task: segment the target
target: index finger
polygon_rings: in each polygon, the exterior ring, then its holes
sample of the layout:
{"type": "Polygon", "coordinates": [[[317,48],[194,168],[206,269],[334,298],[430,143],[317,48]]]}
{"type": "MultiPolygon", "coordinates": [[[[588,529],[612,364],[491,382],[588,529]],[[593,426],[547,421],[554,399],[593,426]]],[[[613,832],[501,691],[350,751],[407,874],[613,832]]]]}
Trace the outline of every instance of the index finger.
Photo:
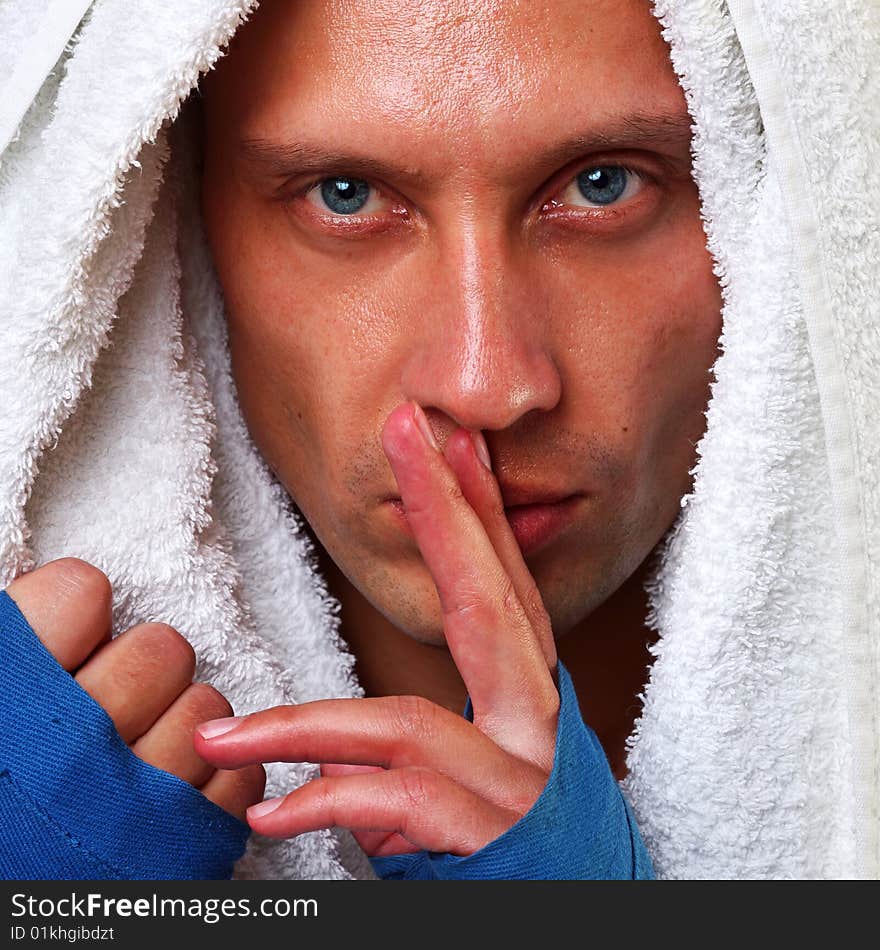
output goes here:
{"type": "Polygon", "coordinates": [[[383,446],[397,480],[407,520],[438,591],[447,645],[468,689],[474,709],[475,724],[511,752],[530,744],[536,726],[542,738],[558,707],[558,695],[541,644],[507,570],[503,566],[481,520],[466,499],[452,469],[437,446],[421,409],[412,402],[397,407],[390,415],[382,431],[383,446]]]}
{"type": "Polygon", "coordinates": [[[507,519],[499,485],[492,471],[487,447],[481,433],[458,428],[447,440],[443,453],[456,475],[464,497],[479,517],[502,564],[513,582],[517,595],[542,646],[546,662],[556,680],[557,653],[551,624],[537,585],[523,557],[519,544],[507,519]],[[478,440],[488,462],[483,463],[477,455],[476,446],[478,440]]]}

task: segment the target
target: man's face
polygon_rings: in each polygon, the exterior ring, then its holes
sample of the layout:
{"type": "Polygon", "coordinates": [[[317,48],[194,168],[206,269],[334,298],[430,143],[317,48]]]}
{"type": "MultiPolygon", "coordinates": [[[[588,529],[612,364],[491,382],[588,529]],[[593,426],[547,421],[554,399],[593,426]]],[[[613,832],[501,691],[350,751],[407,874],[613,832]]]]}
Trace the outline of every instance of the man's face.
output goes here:
{"type": "Polygon", "coordinates": [[[507,0],[382,0],[354,4],[337,0],[264,1],[206,82],[203,208],[211,249],[225,295],[233,370],[241,407],[255,443],[342,572],[394,625],[425,642],[442,643],[442,622],[434,583],[390,499],[400,497],[379,437],[394,407],[410,398],[424,407],[440,446],[458,424],[483,431],[505,497],[517,488],[579,497],[567,528],[525,558],[560,637],[618,588],[647,557],[674,520],[689,486],[721,324],[720,294],[707,250],[689,165],[689,123],[685,103],[648,0],[549,0],[540,4],[507,0]]]}

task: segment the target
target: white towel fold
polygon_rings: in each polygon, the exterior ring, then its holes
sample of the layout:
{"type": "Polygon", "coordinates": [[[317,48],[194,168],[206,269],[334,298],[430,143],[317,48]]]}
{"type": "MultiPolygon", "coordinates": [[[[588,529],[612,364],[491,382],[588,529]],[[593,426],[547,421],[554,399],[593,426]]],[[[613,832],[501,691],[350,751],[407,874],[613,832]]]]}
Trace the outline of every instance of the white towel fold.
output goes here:
{"type": "MultiPolygon", "coordinates": [[[[880,394],[880,323],[874,287],[880,263],[877,70],[880,48],[877,6],[855,0],[658,0],[656,7],[695,122],[695,173],[724,300],[722,348],[694,481],[650,585],[656,657],[629,749],[626,789],[660,877],[880,877],[880,394]]],[[[248,0],[149,3],[96,0],[28,110],[12,104],[1,115],[25,115],[0,166],[0,586],[39,562],[74,554],[101,567],[113,583],[115,630],[156,619],[177,627],[197,648],[199,677],[216,684],[241,714],[274,704],[362,694],[339,631],[338,606],[327,591],[297,513],[249,438],[232,385],[220,292],[198,218],[192,116],[178,108],[256,2],[248,0]]],[[[373,877],[365,857],[348,833],[337,829],[279,841],[254,836],[235,876],[296,879],[373,877]]],[[[21,37],[39,15],[25,0],[0,7],[0,35],[21,37]]],[[[316,774],[311,764],[271,766],[267,795],[279,794],[316,774]]],[[[10,76],[30,53],[21,42],[10,76]]]]}

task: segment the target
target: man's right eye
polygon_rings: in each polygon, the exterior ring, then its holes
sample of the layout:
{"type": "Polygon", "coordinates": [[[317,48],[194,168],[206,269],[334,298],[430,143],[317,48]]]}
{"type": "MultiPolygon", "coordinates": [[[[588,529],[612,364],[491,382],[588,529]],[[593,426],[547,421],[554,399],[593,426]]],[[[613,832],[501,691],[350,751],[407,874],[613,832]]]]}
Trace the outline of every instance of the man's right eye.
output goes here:
{"type": "Polygon", "coordinates": [[[323,179],[307,191],[304,197],[323,211],[328,211],[335,215],[350,216],[362,211],[377,210],[367,206],[377,201],[375,189],[365,180],[341,176],[323,179]]]}

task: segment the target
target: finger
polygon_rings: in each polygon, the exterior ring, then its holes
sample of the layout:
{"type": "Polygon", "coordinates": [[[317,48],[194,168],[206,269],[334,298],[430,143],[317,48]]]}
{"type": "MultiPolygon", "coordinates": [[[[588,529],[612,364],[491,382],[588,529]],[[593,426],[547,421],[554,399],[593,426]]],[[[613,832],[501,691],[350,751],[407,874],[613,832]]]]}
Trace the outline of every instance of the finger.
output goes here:
{"type": "Polygon", "coordinates": [[[265,793],[266,773],[262,766],[254,765],[238,770],[230,771],[218,770],[201,789],[202,794],[219,806],[242,821],[247,821],[247,808],[259,802],[265,793]]]}
{"type": "Polygon", "coordinates": [[[196,726],[205,719],[232,715],[232,708],[228,701],[213,687],[205,683],[195,683],[188,686],[172,704],[157,720],[132,746],[132,751],[145,761],[158,768],[175,775],[198,788],[209,780],[215,769],[198,755],[193,745],[193,736],[196,726]]]}
{"type": "Polygon", "coordinates": [[[372,857],[384,857],[415,853],[422,849],[418,846],[413,844],[396,832],[387,833],[383,832],[369,832],[353,831],[352,833],[365,853],[372,857]]]}
{"type": "MultiPolygon", "coordinates": [[[[199,725],[194,738],[195,751],[207,761],[220,768],[237,768],[249,763],[277,761],[327,763],[342,763],[392,769],[410,766],[427,767],[503,807],[514,807],[537,796],[535,790],[544,786],[548,772],[508,754],[471,723],[451,711],[418,696],[383,697],[317,700],[294,706],[279,706],[255,712],[234,722],[228,731],[217,732],[229,720],[199,725]]],[[[547,743],[552,751],[554,734],[547,743]]]]}
{"type": "Polygon", "coordinates": [[[449,438],[444,447],[444,455],[458,479],[463,495],[482,522],[501,563],[512,581],[518,597],[540,641],[548,668],[552,671],[556,668],[557,656],[551,623],[535,580],[525,561],[518,543],[505,513],[504,501],[497,481],[489,468],[481,461],[476,449],[476,442],[480,441],[488,459],[488,452],[483,435],[478,431],[470,432],[460,426],[449,438]]]}
{"type": "Polygon", "coordinates": [[[515,743],[518,729],[536,718],[552,720],[558,696],[541,644],[506,572],[478,515],[468,503],[448,462],[421,434],[420,424],[428,425],[419,406],[407,402],[392,412],[382,431],[383,446],[397,480],[409,524],[438,590],[447,644],[468,689],[474,709],[482,717],[481,726],[500,743],[503,735],[515,743]]]}
{"type": "Polygon", "coordinates": [[[45,647],[66,671],[73,672],[100,644],[110,640],[112,621],[112,589],[107,576],[96,567],[78,558],[66,557],[52,561],[16,578],[5,589],[45,647]]]}
{"type": "Polygon", "coordinates": [[[148,623],[133,627],[103,647],[79,669],[74,678],[106,711],[124,740],[131,743],[146,732],[191,682],[195,669],[195,654],[189,643],[170,626],[158,623],[148,623]]]}
{"type": "Polygon", "coordinates": [[[309,831],[339,826],[355,830],[395,832],[418,848],[466,855],[482,847],[509,828],[519,817],[493,805],[439,773],[418,766],[375,773],[314,779],[280,799],[271,799],[249,810],[247,819],[254,831],[272,837],[287,838],[309,831]]]}
{"type": "Polygon", "coordinates": [[[335,777],[352,774],[364,774],[384,771],[383,767],[366,765],[358,765],[342,763],[321,763],[320,768],[321,775],[328,777],[335,777]]]}
{"type": "MultiPolygon", "coordinates": [[[[363,851],[370,856],[386,856],[416,852],[421,849],[412,844],[395,832],[375,831],[355,831],[351,832],[353,836],[363,851]]],[[[355,774],[364,774],[384,771],[381,767],[332,763],[325,763],[320,766],[321,775],[327,777],[336,777],[355,774]]]]}

